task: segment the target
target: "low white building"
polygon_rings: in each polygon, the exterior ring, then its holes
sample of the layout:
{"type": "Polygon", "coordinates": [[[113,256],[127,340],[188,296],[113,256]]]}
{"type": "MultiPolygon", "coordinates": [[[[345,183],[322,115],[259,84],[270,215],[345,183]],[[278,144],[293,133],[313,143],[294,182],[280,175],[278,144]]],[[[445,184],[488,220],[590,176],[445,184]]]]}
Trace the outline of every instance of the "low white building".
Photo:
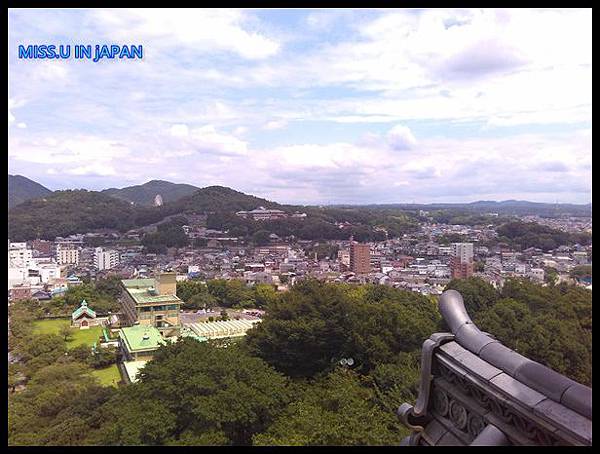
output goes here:
{"type": "Polygon", "coordinates": [[[539,282],[544,282],[545,273],[543,269],[539,268],[533,268],[529,271],[528,276],[533,280],[539,282]]]}

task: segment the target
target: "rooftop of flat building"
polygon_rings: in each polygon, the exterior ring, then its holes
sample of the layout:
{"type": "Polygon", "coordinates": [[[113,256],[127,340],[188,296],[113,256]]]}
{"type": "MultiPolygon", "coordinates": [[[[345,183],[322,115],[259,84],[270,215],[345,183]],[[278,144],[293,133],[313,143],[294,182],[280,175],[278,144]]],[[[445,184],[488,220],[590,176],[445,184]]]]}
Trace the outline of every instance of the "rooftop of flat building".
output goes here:
{"type": "Polygon", "coordinates": [[[157,349],[162,345],[166,345],[167,341],[162,336],[159,330],[152,326],[136,325],[134,326],[121,328],[119,331],[119,335],[124,342],[126,347],[129,352],[133,352],[152,351],[157,349]]]}
{"type": "Polygon", "coordinates": [[[182,302],[175,294],[165,294],[161,295],[153,291],[157,282],[153,279],[127,279],[122,281],[123,285],[136,304],[145,304],[168,303],[179,304],[182,302]]]}

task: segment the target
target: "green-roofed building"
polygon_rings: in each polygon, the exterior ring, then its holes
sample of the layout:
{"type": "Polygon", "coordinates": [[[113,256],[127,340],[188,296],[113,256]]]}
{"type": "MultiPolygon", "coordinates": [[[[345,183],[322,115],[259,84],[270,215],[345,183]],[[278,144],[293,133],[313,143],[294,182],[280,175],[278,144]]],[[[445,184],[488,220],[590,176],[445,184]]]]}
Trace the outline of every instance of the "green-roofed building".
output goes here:
{"type": "Polygon", "coordinates": [[[121,328],[119,331],[120,343],[123,354],[127,361],[146,361],[151,360],[154,353],[161,345],[165,345],[170,341],[165,340],[158,329],[152,326],[146,325],[137,325],[129,327],[121,328]]]}
{"type": "Polygon", "coordinates": [[[126,324],[132,325],[149,326],[156,328],[164,337],[178,336],[180,328],[180,309],[182,301],[176,295],[176,284],[175,273],[162,273],[155,279],[129,279],[121,281],[123,289],[121,304],[126,324]]]}
{"type": "Polygon", "coordinates": [[[107,319],[104,318],[98,319],[96,314],[87,304],[85,299],[81,301],[80,305],[72,314],[72,319],[71,323],[73,327],[78,327],[81,329],[87,329],[91,326],[100,325],[107,319]]]}

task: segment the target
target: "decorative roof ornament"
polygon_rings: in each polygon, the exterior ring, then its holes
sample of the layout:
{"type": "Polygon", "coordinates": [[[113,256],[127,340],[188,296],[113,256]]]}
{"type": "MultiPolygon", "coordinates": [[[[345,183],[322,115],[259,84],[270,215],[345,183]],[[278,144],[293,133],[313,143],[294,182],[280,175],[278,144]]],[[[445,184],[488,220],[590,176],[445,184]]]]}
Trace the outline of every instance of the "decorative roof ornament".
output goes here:
{"type": "Polygon", "coordinates": [[[439,302],[440,311],[452,333],[433,333],[423,344],[419,395],[415,406],[404,402],[397,411],[403,424],[414,431],[402,441],[401,445],[591,445],[592,421],[592,393],[591,389],[513,351],[488,334],[479,330],[467,314],[461,294],[453,289],[442,293],[439,302]]]}

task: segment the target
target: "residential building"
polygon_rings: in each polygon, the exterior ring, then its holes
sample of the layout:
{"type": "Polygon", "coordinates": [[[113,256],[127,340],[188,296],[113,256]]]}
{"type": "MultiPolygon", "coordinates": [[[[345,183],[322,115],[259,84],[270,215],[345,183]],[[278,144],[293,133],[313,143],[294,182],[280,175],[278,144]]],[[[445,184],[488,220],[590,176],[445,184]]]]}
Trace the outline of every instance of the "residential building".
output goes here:
{"type": "Polygon", "coordinates": [[[56,259],[59,265],[79,265],[80,252],[76,244],[68,243],[58,243],[56,247],[56,259]]]}
{"type": "Polygon", "coordinates": [[[94,266],[99,270],[107,270],[113,268],[119,264],[120,258],[119,252],[115,250],[104,250],[103,248],[97,247],[94,253],[94,266]]]}
{"type": "Polygon", "coordinates": [[[371,267],[370,246],[367,244],[351,243],[350,248],[350,267],[351,271],[357,274],[367,274],[371,271],[371,267]]]}
{"type": "Polygon", "coordinates": [[[451,246],[452,250],[450,264],[452,279],[458,279],[467,278],[473,275],[473,243],[453,243],[451,246]]]}
{"type": "Polygon", "coordinates": [[[38,252],[39,255],[45,256],[49,256],[52,254],[53,244],[52,242],[44,240],[38,239],[37,239],[32,242],[32,249],[38,252]]]}
{"type": "Polygon", "coordinates": [[[542,283],[544,282],[545,274],[544,270],[540,268],[531,268],[528,275],[533,280],[539,282],[537,283],[542,283]]]}
{"type": "Polygon", "coordinates": [[[33,259],[32,250],[27,248],[26,242],[9,243],[9,267],[28,267],[33,259]]]}

